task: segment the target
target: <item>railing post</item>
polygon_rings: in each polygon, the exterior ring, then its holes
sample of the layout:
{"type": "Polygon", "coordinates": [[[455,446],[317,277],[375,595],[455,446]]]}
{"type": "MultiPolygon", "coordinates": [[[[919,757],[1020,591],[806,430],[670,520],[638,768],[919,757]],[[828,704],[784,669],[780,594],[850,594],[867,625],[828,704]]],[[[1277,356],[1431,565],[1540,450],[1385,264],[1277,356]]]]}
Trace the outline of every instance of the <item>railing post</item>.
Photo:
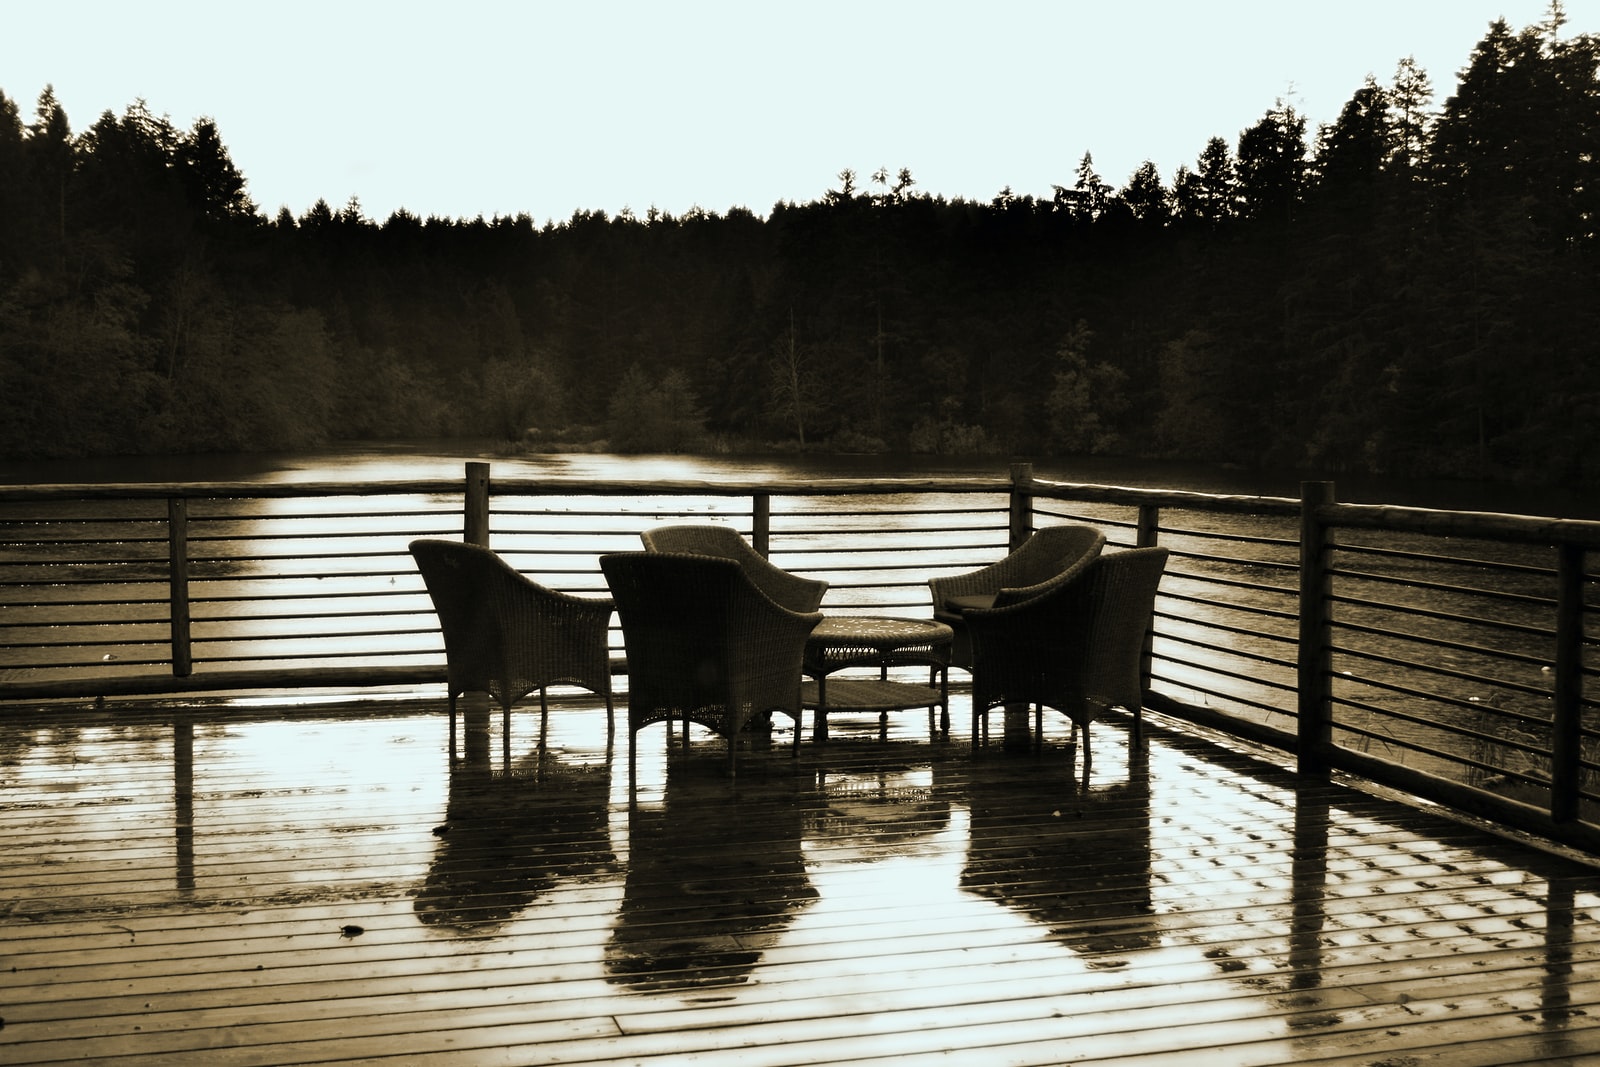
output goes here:
{"type": "Polygon", "coordinates": [[[485,547],[489,547],[489,497],[490,463],[480,462],[467,462],[464,501],[464,519],[463,538],[466,543],[485,547]]]}
{"type": "Polygon", "coordinates": [[[1141,504],[1138,509],[1136,533],[1136,547],[1155,547],[1159,541],[1160,506],[1152,504],[1141,504]]]}
{"type": "MultiPolygon", "coordinates": [[[[1160,506],[1152,504],[1141,504],[1138,508],[1135,546],[1139,548],[1156,547],[1159,541],[1160,506]]],[[[1149,693],[1153,675],[1155,628],[1153,624],[1146,630],[1140,656],[1140,688],[1142,693],[1149,693]]],[[[1136,728],[1140,720],[1135,718],[1136,728]]]]}
{"type": "Polygon", "coordinates": [[[1582,546],[1563,544],[1558,547],[1555,665],[1552,732],[1552,773],[1550,807],[1551,817],[1557,822],[1567,822],[1578,818],[1581,763],[1582,690],[1583,685],[1582,654],[1584,639],[1584,592],[1586,553],[1582,546]]]}
{"type": "Polygon", "coordinates": [[[169,606],[172,674],[176,677],[189,677],[192,673],[192,658],[187,539],[187,501],[180,497],[169,497],[168,503],[169,545],[169,606]]]}
{"type": "Polygon", "coordinates": [[[1033,478],[1033,468],[1031,463],[1014,463],[1010,468],[1009,550],[1016,550],[1033,533],[1033,496],[1031,490],[1033,478]]]}
{"type": "Polygon", "coordinates": [[[769,556],[770,546],[770,515],[771,493],[759,492],[754,495],[752,501],[752,526],[751,539],[753,548],[764,557],[769,556]]]}
{"type": "Polygon", "coordinates": [[[1298,666],[1298,767],[1302,774],[1320,776],[1328,773],[1332,740],[1332,677],[1329,554],[1333,539],[1316,514],[1317,507],[1335,502],[1333,482],[1303,482],[1301,495],[1298,666]]]}
{"type": "MultiPolygon", "coordinates": [[[[1015,463],[1010,466],[1009,529],[1009,548],[1014,551],[1033,533],[1033,495],[1031,491],[1033,469],[1031,463],[1015,463]]],[[[1033,745],[1027,704],[1007,703],[1003,711],[1004,721],[1003,748],[1009,751],[1030,749],[1033,745]]]]}

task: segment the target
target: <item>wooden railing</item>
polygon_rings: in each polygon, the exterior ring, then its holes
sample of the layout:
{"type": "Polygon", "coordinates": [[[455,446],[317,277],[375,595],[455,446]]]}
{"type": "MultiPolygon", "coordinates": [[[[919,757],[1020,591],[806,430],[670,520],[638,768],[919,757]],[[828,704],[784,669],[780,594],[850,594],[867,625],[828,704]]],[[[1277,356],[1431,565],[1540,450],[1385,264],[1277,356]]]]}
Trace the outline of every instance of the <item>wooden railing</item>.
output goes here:
{"type": "Polygon", "coordinates": [[[666,522],[728,520],[782,566],[830,580],[825,611],[927,615],[927,577],[988,563],[1040,524],[1089,521],[1106,531],[1112,548],[1161,543],[1172,549],[1149,651],[1148,707],[1291,753],[1308,775],[1347,771],[1510,825],[1600,851],[1600,735],[1594,722],[1597,645],[1590,635],[1600,523],[1336,503],[1330,484],[1308,483],[1302,498],[1241,497],[1038,481],[1024,465],[996,479],[850,480],[786,484],[501,482],[473,463],[464,482],[0,487],[0,710],[30,714],[44,702],[135,695],[417,686],[443,681],[437,624],[405,547],[414,536],[450,536],[490,544],[533,578],[577,594],[604,595],[597,555],[639,548],[639,531],[666,522]]]}
{"type": "Polygon", "coordinates": [[[1597,602],[1591,553],[1600,548],[1600,522],[1336,503],[1331,483],[1312,482],[1299,499],[1214,497],[1161,491],[1033,483],[1034,513],[1041,521],[1095,521],[1120,544],[1167,544],[1173,551],[1159,605],[1147,705],[1202,725],[1293,752],[1303,773],[1350,772],[1507,825],[1597,850],[1594,829],[1600,809],[1600,731],[1595,723],[1597,643],[1590,634],[1597,602]]]}

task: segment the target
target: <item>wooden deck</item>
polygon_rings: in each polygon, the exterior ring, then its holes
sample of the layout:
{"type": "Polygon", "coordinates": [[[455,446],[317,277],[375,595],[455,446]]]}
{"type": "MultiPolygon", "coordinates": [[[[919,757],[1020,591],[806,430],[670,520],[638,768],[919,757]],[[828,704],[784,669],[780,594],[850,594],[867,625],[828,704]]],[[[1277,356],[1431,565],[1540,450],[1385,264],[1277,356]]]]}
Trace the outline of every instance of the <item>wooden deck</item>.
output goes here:
{"type": "Polygon", "coordinates": [[[0,717],[0,1063],[235,1064],[977,1064],[1568,1064],[1600,1062],[1600,876],[1596,870],[1361,791],[1300,782],[1270,762],[1174,728],[1156,715],[1138,743],[1117,722],[1096,727],[1093,773],[1082,782],[1064,745],[1034,755],[970,750],[961,698],[953,700],[954,741],[931,745],[922,712],[895,715],[885,744],[874,715],[833,715],[831,743],[790,756],[786,721],[772,750],[742,753],[737,781],[727,779],[721,742],[700,736],[667,759],[662,726],[643,732],[637,806],[628,805],[625,732],[608,755],[600,714],[579,704],[553,710],[550,753],[535,756],[536,714],[517,714],[508,774],[493,716],[481,716],[467,743],[468,769],[449,773],[441,703],[409,701],[336,710],[239,706],[0,717]]]}

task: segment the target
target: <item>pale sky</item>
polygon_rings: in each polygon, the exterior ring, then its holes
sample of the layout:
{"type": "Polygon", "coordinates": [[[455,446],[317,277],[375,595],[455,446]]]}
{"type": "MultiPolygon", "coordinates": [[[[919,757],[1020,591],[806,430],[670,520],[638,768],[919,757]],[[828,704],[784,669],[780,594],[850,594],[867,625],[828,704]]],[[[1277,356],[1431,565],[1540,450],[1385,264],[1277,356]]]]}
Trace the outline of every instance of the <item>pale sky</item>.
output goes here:
{"type": "MultiPolygon", "coordinates": [[[[1544,20],[1548,0],[902,0],[809,0],[589,0],[557,3],[471,0],[0,0],[0,87],[31,121],[40,90],[52,83],[76,134],[139,99],[182,130],[210,115],[262,212],[302,214],[320,197],[337,210],[355,195],[366,216],[380,222],[396,209],[451,218],[528,214],[541,223],[583,210],[750,210],[765,217],[777,201],[816,201],[850,168],[863,188],[874,170],[909,168],[920,192],[987,202],[1003,188],[1048,199],[1055,184],[1070,186],[1086,150],[1103,180],[1120,189],[1143,160],[1152,160],[1169,186],[1179,164],[1191,165],[1212,135],[1231,145],[1281,97],[1308,119],[1308,132],[1331,121],[1369,73],[1385,85],[1408,54],[1427,70],[1441,104],[1492,20],[1504,16],[1514,32],[1544,20]]],[[[1600,0],[1565,0],[1566,34],[1600,31],[1600,0]]]]}

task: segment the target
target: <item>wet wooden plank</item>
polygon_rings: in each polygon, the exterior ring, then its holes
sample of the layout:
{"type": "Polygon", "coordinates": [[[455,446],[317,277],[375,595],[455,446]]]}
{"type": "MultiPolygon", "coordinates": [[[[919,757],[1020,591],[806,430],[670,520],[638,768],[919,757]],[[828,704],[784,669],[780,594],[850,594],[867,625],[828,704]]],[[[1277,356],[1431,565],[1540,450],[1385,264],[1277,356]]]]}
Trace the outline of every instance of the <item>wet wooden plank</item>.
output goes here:
{"type": "MultiPolygon", "coordinates": [[[[196,739],[191,801],[180,817],[171,747],[160,724],[89,742],[34,736],[0,775],[0,842],[16,860],[0,869],[0,1059],[7,1062],[224,1063],[761,1063],[973,1061],[987,1063],[1207,1063],[1219,1048],[1235,1063],[1437,1061],[1458,1046],[1479,1062],[1562,1062],[1600,1051],[1600,884],[1593,869],[1497,842],[1461,825],[1335,786],[1302,784],[1274,769],[1154,731],[1141,749],[1114,725],[1096,729],[1095,767],[1087,785],[1060,745],[1021,758],[928,743],[915,715],[896,722],[888,744],[849,734],[790,761],[784,736],[726,780],[719,741],[663,766],[664,730],[643,734],[645,781],[632,811],[589,721],[554,716],[552,774],[537,780],[530,751],[514,746],[515,774],[502,773],[494,728],[472,744],[487,760],[475,775],[449,779],[436,716],[399,715],[366,723],[222,724],[196,739]],[[275,756],[265,737],[317,748],[311,760],[275,756]],[[373,776],[369,761],[326,757],[340,749],[376,753],[389,772],[373,776]]],[[[529,740],[537,724],[519,714],[512,737],[529,740]]]]}

